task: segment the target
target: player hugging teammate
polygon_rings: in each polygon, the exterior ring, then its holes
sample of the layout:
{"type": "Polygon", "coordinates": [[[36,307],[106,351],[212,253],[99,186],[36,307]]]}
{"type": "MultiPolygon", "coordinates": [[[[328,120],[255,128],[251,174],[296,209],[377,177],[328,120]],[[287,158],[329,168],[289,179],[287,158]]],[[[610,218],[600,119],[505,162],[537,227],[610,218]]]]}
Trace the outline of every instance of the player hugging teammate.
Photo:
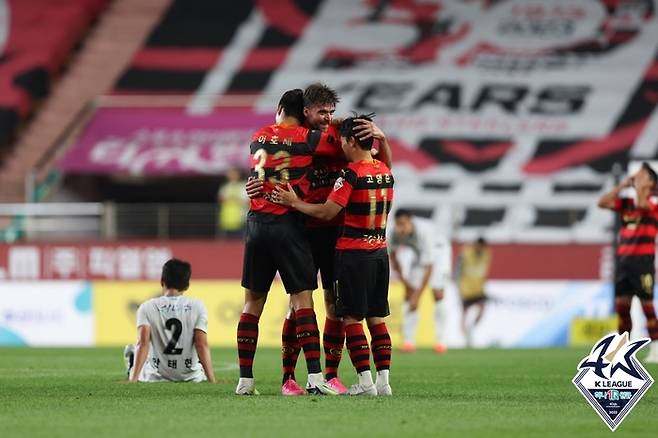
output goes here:
{"type": "MultiPolygon", "coordinates": [[[[333,90],[321,84],[313,84],[304,91],[302,117],[296,122],[303,122],[309,128],[316,128],[322,132],[311,152],[312,160],[305,179],[296,181],[277,177],[285,174],[288,164],[281,160],[271,164],[271,174],[257,172],[261,156],[253,155],[255,164],[252,175],[258,178],[247,186],[252,200],[252,212],[254,206],[272,204],[269,208],[285,211],[284,215],[294,219],[298,234],[307,239],[313,257],[305,257],[296,264],[291,259],[289,264],[304,273],[309,266],[315,278],[319,269],[321,275],[327,312],[323,339],[326,358],[326,380],[314,377],[312,383],[310,377],[317,369],[314,362],[311,370],[305,346],[308,337],[313,339],[313,344],[309,349],[315,352],[314,356],[319,359],[319,345],[315,344],[319,332],[312,308],[299,306],[299,293],[291,292],[285,272],[278,267],[271,272],[279,271],[286,290],[291,294],[291,309],[284,323],[282,335],[283,382],[282,393],[286,395],[300,395],[306,392],[295,382],[294,371],[300,347],[304,348],[309,368],[309,382],[306,389],[310,392],[343,393],[348,392],[338,378],[337,372],[345,337],[345,331],[336,306],[334,260],[335,252],[348,229],[343,223],[349,215],[344,217],[339,206],[331,217],[306,217],[301,223],[299,214],[288,210],[292,207],[272,188],[276,186],[289,186],[310,203],[321,207],[332,193],[338,173],[347,166],[345,146],[352,145],[347,151],[354,151],[357,144],[364,144],[371,161],[370,149],[374,139],[379,139],[381,159],[390,163],[390,149],[384,135],[370,119],[347,119],[340,134],[336,125],[330,125],[338,98],[333,90]]],[[[387,166],[377,160],[377,172],[369,174],[370,184],[389,185],[379,192],[375,187],[366,190],[367,199],[364,216],[376,218],[381,227],[371,227],[369,222],[365,225],[366,233],[351,239],[368,242],[366,252],[380,252],[383,246],[385,254],[385,241],[379,231],[383,231],[392,196],[392,177],[387,166]],[[383,198],[378,204],[377,196],[383,198]]],[[[243,389],[238,385],[237,393],[254,393],[250,367],[257,337],[257,318],[262,310],[249,305],[249,276],[258,275],[257,270],[248,275],[251,240],[248,226],[243,284],[247,288],[245,309],[238,332],[241,369],[241,383],[246,383],[243,389]],[[246,344],[243,334],[253,335],[246,344]]],[[[375,357],[378,369],[387,376],[381,378],[382,393],[390,392],[387,379],[390,356],[390,339],[384,325],[378,320],[378,333],[375,357]]],[[[261,286],[262,304],[271,283],[271,278],[266,286],[261,286]]],[[[317,137],[317,132],[308,130],[310,139],[317,137]]],[[[384,299],[387,293],[388,272],[385,271],[386,285],[384,299]]],[[[370,385],[368,394],[375,392],[374,386],[370,385]]],[[[378,312],[382,317],[388,314],[387,310],[378,312]]],[[[252,154],[258,152],[252,142],[252,154]]],[[[256,134],[253,139],[258,140],[261,136],[256,134]]],[[[270,143],[266,134],[264,143],[270,143]]],[[[290,245],[286,241],[277,245],[290,245]]],[[[250,213],[250,218],[254,219],[255,214],[250,213]]],[[[307,304],[313,305],[310,297],[307,304]]],[[[367,159],[363,151],[361,158],[367,159]]],[[[303,291],[302,296],[310,295],[303,291]]]]}

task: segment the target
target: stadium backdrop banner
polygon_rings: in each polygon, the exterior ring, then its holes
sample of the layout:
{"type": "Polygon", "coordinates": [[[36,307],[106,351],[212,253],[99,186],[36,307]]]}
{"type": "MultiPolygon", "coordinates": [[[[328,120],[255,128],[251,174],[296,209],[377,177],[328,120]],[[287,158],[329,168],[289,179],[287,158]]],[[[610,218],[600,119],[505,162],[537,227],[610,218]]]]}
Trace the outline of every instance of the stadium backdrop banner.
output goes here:
{"type": "MultiPolygon", "coordinates": [[[[67,281],[46,281],[34,282],[8,281],[0,284],[0,346],[120,346],[134,341],[136,335],[135,318],[137,307],[146,300],[160,294],[157,282],[67,281]]],[[[612,296],[609,284],[597,281],[494,281],[487,286],[488,299],[484,317],[473,335],[473,345],[477,347],[540,347],[568,345],[571,337],[578,343],[586,342],[597,335],[593,330],[605,331],[613,327],[611,300],[612,296]]],[[[237,280],[209,281],[193,281],[188,295],[203,300],[209,312],[209,340],[213,346],[234,346],[236,325],[243,303],[243,291],[237,280]]],[[[274,347],[279,346],[281,325],[288,306],[287,296],[278,280],[274,285],[261,321],[259,345],[274,347]]],[[[445,298],[447,319],[442,340],[450,347],[463,347],[465,342],[460,329],[461,305],[454,287],[450,285],[445,298]]],[[[418,346],[429,347],[436,341],[433,317],[433,300],[428,290],[422,297],[419,309],[418,346]]],[[[387,320],[395,345],[400,345],[400,320],[403,289],[400,283],[393,282],[390,291],[391,316],[387,320]]],[[[324,307],[318,303],[317,314],[320,323],[324,320],[324,307]]],[[[634,314],[641,322],[643,313],[637,308],[634,314]]],[[[639,322],[636,334],[642,334],[643,324],[639,322]]]]}

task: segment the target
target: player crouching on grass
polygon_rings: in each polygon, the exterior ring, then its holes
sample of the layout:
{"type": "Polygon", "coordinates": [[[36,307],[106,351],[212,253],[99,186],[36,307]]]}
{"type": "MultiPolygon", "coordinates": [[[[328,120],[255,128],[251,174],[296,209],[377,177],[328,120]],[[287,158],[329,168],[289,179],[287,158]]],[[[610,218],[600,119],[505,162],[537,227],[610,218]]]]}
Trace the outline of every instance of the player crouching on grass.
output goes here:
{"type": "Polygon", "coordinates": [[[348,348],[352,362],[357,372],[359,381],[349,389],[349,395],[392,395],[389,378],[391,352],[391,340],[383,318],[390,314],[388,301],[389,265],[385,234],[387,215],[391,208],[394,181],[390,170],[391,154],[386,141],[379,144],[383,149],[380,153],[386,164],[372,157],[373,138],[359,138],[359,120],[372,120],[366,116],[347,118],[340,126],[342,148],[350,164],[342,172],[326,202],[322,204],[312,204],[301,201],[290,185],[286,189],[277,186],[275,201],[293,208],[307,215],[324,220],[331,220],[344,209],[345,213],[336,247],[335,264],[335,275],[336,315],[343,318],[348,348]],[[372,340],[371,345],[377,372],[377,380],[374,384],[370,368],[370,349],[362,325],[362,319],[366,319],[372,340]]]}
{"type": "Polygon", "coordinates": [[[139,307],[137,313],[138,345],[127,345],[124,352],[130,383],[171,381],[178,382],[196,382],[209,381],[215,384],[215,379],[207,337],[208,316],[204,304],[199,300],[183,296],[184,291],[188,290],[191,273],[190,263],[175,259],[171,259],[163,265],[161,280],[162,296],[148,300],[139,307]]]}

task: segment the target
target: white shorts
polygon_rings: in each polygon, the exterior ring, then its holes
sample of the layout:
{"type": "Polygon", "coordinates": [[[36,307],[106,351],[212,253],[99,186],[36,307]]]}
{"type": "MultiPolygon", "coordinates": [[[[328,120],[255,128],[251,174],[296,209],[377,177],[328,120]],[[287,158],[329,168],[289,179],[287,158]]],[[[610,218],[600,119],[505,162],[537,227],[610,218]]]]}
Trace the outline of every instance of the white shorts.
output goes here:
{"type": "Polygon", "coordinates": [[[150,360],[144,364],[138,380],[141,382],[155,383],[156,382],[202,382],[207,380],[205,373],[200,365],[195,369],[189,370],[184,373],[179,373],[176,375],[163,376],[152,364],[150,360]]]}
{"type": "MultiPolygon", "coordinates": [[[[400,247],[396,252],[403,276],[408,279],[413,288],[420,288],[426,267],[415,263],[417,258],[412,249],[408,247],[400,247]]],[[[444,267],[446,265],[443,261],[441,251],[436,249],[432,251],[433,268],[429,283],[430,288],[434,289],[445,290],[450,281],[451,274],[450,270],[444,267]]]]}

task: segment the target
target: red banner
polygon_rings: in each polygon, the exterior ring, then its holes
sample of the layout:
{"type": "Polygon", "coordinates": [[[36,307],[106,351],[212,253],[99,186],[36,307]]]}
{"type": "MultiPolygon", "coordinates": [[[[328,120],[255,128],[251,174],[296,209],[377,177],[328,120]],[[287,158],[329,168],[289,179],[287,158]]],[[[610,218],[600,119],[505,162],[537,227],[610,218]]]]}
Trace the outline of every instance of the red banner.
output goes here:
{"type": "MultiPolygon", "coordinates": [[[[81,279],[106,280],[159,280],[162,264],[172,256],[189,261],[192,265],[193,279],[236,279],[241,277],[243,250],[243,242],[209,241],[154,241],[123,241],[115,242],[55,243],[0,245],[0,278],[18,280],[81,279]]],[[[599,279],[607,266],[605,254],[609,253],[603,245],[492,245],[493,259],[490,279],[599,279]]]]}

